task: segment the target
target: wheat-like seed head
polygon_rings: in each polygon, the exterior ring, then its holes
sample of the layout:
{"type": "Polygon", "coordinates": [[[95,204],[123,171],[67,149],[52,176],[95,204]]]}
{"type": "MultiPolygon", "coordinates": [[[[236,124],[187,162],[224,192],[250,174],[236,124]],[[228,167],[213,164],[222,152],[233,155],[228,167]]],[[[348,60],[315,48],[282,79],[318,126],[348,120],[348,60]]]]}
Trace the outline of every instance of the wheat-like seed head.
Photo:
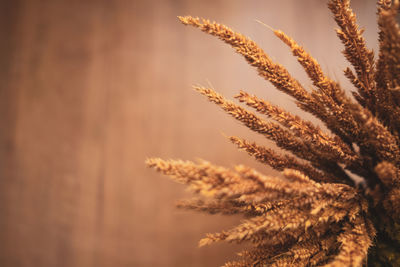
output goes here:
{"type": "Polygon", "coordinates": [[[208,20],[187,16],[178,18],[183,24],[193,26],[220,39],[234,48],[265,79],[279,90],[293,97],[299,107],[312,114],[327,126],[330,132],[326,132],[309,122],[245,91],[240,91],[236,99],[268,118],[268,120],[223,97],[211,88],[197,86],[195,89],[230,115],[253,131],[263,135],[285,151],[280,153],[238,137],[229,137],[230,141],[260,162],[282,172],[283,178],[266,176],[252,169],[242,165],[229,169],[213,165],[205,161],[195,162],[154,158],[146,160],[148,165],[184,184],[201,197],[179,202],[177,207],[210,213],[241,214],[247,219],[232,229],[208,235],[199,242],[200,246],[222,241],[241,243],[249,242],[254,246],[239,253],[241,260],[228,263],[224,266],[347,266],[400,266],[400,79],[400,30],[396,17],[400,6],[399,1],[378,0],[379,52],[376,61],[372,51],[368,49],[348,0],[330,0],[328,5],[338,26],[337,34],[344,45],[343,53],[353,69],[348,68],[343,72],[355,87],[354,99],[347,96],[339,84],[324,74],[318,62],[302,47],[282,31],[273,30],[274,34],[288,46],[309,77],[314,88],[309,92],[282,66],[274,62],[255,42],[225,26],[208,20]],[[352,179],[353,175],[361,176],[366,184],[362,187],[352,179]]]}

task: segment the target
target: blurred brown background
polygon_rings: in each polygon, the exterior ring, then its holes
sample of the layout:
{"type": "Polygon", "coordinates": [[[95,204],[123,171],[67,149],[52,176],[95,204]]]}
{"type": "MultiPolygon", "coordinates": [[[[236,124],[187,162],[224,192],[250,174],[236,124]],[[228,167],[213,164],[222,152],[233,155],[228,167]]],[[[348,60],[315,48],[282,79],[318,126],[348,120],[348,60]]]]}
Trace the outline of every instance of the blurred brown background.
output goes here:
{"type": "MultiPolygon", "coordinates": [[[[256,163],[243,152],[238,151],[220,134],[243,136],[267,145],[271,144],[240,125],[191,89],[192,84],[207,85],[208,81],[220,92],[230,98],[242,88],[299,113],[289,98],[275,90],[225,44],[192,28],[182,26],[175,16],[189,14],[217,20],[249,36],[263,47],[273,59],[283,64],[308,87],[309,82],[287,48],[265,27],[257,23],[255,19],[285,31],[308,49],[320,62],[328,73],[346,85],[341,72],[346,65],[340,53],[342,48],[333,31],[334,24],[324,0],[289,0],[283,1],[263,0],[245,1],[233,0],[159,1],[89,0],[85,1],[71,0],[2,0],[0,6],[0,266],[219,266],[239,250],[239,246],[221,245],[197,249],[197,243],[204,233],[218,231],[237,223],[239,219],[205,215],[176,210],[173,205],[176,200],[189,195],[183,187],[145,167],[144,159],[153,156],[194,160],[199,157],[226,166],[243,163],[268,173],[269,169],[256,163]]],[[[367,28],[365,35],[370,47],[376,49],[375,1],[352,1],[360,23],[367,28]]]]}

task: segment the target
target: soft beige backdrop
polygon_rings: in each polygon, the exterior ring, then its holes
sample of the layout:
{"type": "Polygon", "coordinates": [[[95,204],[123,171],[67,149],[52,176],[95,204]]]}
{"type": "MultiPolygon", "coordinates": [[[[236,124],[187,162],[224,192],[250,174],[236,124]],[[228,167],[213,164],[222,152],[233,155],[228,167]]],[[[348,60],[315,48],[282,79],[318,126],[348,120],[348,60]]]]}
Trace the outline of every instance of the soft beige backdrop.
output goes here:
{"type": "MultiPolygon", "coordinates": [[[[210,84],[230,98],[242,88],[297,112],[289,97],[276,91],[225,44],[192,28],[182,26],[175,16],[189,14],[214,19],[246,34],[256,41],[276,60],[288,67],[306,86],[310,84],[287,48],[265,27],[255,22],[255,18],[287,32],[310,50],[331,76],[336,77],[345,85],[341,71],[346,65],[340,53],[341,46],[333,31],[334,23],[326,7],[326,1],[316,0],[251,0],[195,0],[136,1],[110,0],[3,0],[0,6],[0,266],[10,267],[27,266],[51,267],[56,266],[96,267],[103,266],[219,266],[237,250],[239,246],[219,245],[208,248],[197,248],[197,243],[204,233],[216,231],[232,226],[239,219],[205,215],[175,210],[174,201],[188,195],[181,186],[145,167],[144,160],[152,156],[189,159],[203,158],[224,166],[244,163],[266,173],[271,170],[256,163],[244,153],[236,150],[220,133],[237,135],[269,145],[267,141],[248,131],[192,90],[190,84],[210,84]]],[[[353,1],[361,23],[366,27],[366,37],[371,47],[376,50],[375,1],[353,1]]]]}

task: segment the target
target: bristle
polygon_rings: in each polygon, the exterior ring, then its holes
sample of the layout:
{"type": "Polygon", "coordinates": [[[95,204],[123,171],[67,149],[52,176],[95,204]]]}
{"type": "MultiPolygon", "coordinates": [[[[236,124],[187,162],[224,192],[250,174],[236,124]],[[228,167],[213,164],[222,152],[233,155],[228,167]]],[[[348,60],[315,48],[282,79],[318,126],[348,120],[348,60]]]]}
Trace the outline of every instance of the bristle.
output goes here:
{"type": "Polygon", "coordinates": [[[323,182],[339,182],[341,181],[329,173],[323,172],[317,169],[311,165],[307,163],[302,163],[294,157],[289,155],[280,155],[273,150],[260,146],[255,143],[251,143],[245,140],[235,137],[230,137],[230,141],[235,144],[241,149],[245,150],[248,154],[254,157],[262,163],[266,164],[279,171],[283,171],[285,169],[293,169],[298,170],[306,174],[312,179],[316,181],[323,182]]]}
{"type": "Polygon", "coordinates": [[[338,236],[338,240],[341,244],[339,252],[332,262],[324,266],[330,267],[353,266],[361,266],[365,264],[368,251],[368,248],[371,246],[372,242],[367,233],[365,225],[360,218],[358,226],[355,226],[347,222],[344,227],[344,232],[338,236]]]}
{"type": "Polygon", "coordinates": [[[387,1],[380,1],[380,5],[378,11],[378,25],[380,30],[379,35],[379,56],[376,64],[377,66],[377,71],[375,77],[375,81],[377,85],[377,94],[378,100],[376,103],[376,114],[385,125],[394,133],[398,135],[400,134],[400,110],[399,106],[400,102],[400,95],[397,90],[400,84],[400,72],[399,68],[400,62],[400,29],[397,20],[397,16],[399,8],[399,2],[397,1],[392,5],[387,1]]]}
{"type": "Polygon", "coordinates": [[[364,86],[358,89],[360,96],[368,102],[375,96],[375,83],[373,77],[375,72],[374,65],[374,59],[373,52],[366,47],[365,40],[362,35],[363,30],[360,30],[356,22],[356,16],[350,6],[350,0],[331,0],[328,5],[334,16],[335,20],[339,27],[336,31],[339,38],[345,46],[343,53],[348,61],[351,63],[355,70],[358,81],[364,86]]]}
{"type": "Polygon", "coordinates": [[[259,112],[268,116],[288,128],[298,137],[300,137],[312,146],[317,150],[325,153],[329,157],[335,157],[329,159],[343,163],[349,164],[350,162],[358,160],[356,154],[350,149],[348,145],[343,142],[339,139],[334,139],[312,124],[311,122],[303,120],[299,117],[292,114],[277,106],[275,106],[264,100],[258,98],[243,91],[235,97],[241,102],[243,102],[257,110],[259,112]]]}
{"type": "Polygon", "coordinates": [[[263,135],[276,143],[276,145],[293,153],[302,158],[310,158],[311,156],[304,143],[291,133],[291,132],[284,129],[277,124],[272,122],[266,122],[259,117],[240,106],[235,104],[232,102],[227,100],[210,88],[198,87],[194,88],[204,95],[212,102],[218,105],[226,112],[252,130],[263,135]]]}
{"type": "Polygon", "coordinates": [[[239,33],[234,31],[228,27],[208,20],[196,18],[189,16],[178,17],[183,24],[196,27],[209,34],[216,36],[234,48],[236,52],[242,55],[250,65],[255,67],[257,70],[259,75],[272,83],[277,89],[282,91],[291,96],[301,103],[303,103],[312,113],[322,117],[321,112],[324,111],[319,103],[313,99],[309,93],[305,90],[297,80],[292,77],[286,69],[282,66],[273,62],[265,52],[253,41],[239,33]]]}

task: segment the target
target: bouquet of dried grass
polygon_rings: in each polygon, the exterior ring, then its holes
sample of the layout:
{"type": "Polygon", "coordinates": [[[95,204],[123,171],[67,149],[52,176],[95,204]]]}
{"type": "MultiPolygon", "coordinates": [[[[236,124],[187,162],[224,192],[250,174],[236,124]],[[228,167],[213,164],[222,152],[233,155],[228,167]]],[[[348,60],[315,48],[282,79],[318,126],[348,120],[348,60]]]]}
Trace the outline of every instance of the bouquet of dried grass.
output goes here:
{"type": "Polygon", "coordinates": [[[263,135],[291,154],[282,154],[237,137],[230,137],[231,142],[261,162],[283,172],[284,178],[269,177],[243,165],[228,169],[205,162],[195,162],[153,158],[146,161],[148,165],[180,182],[188,185],[194,192],[207,197],[181,202],[180,207],[209,213],[242,214],[247,218],[244,222],[230,230],[208,235],[199,242],[201,246],[219,241],[238,242],[249,242],[253,247],[240,253],[241,260],[227,263],[226,266],[400,266],[400,50],[400,29],[396,20],[400,1],[378,0],[379,50],[377,59],[367,47],[348,0],[330,0],[328,5],[339,27],[336,31],[344,46],[343,53],[352,66],[343,72],[355,87],[354,99],[347,97],[339,84],[324,74],[318,62],[291,38],[279,30],[274,30],[275,35],[287,45],[306,72],[314,87],[308,91],[280,65],[274,62],[255,42],[223,25],[205,20],[188,16],[179,18],[183,24],[196,27],[209,34],[216,36],[234,48],[264,78],[272,83],[276,88],[293,97],[300,108],[312,114],[324,123],[330,132],[326,132],[309,122],[251,94],[242,91],[236,96],[237,100],[269,118],[267,120],[228,100],[210,88],[194,87],[202,94],[250,129],[263,135]],[[352,174],[363,177],[364,183],[356,183],[352,178],[352,174]]]}

